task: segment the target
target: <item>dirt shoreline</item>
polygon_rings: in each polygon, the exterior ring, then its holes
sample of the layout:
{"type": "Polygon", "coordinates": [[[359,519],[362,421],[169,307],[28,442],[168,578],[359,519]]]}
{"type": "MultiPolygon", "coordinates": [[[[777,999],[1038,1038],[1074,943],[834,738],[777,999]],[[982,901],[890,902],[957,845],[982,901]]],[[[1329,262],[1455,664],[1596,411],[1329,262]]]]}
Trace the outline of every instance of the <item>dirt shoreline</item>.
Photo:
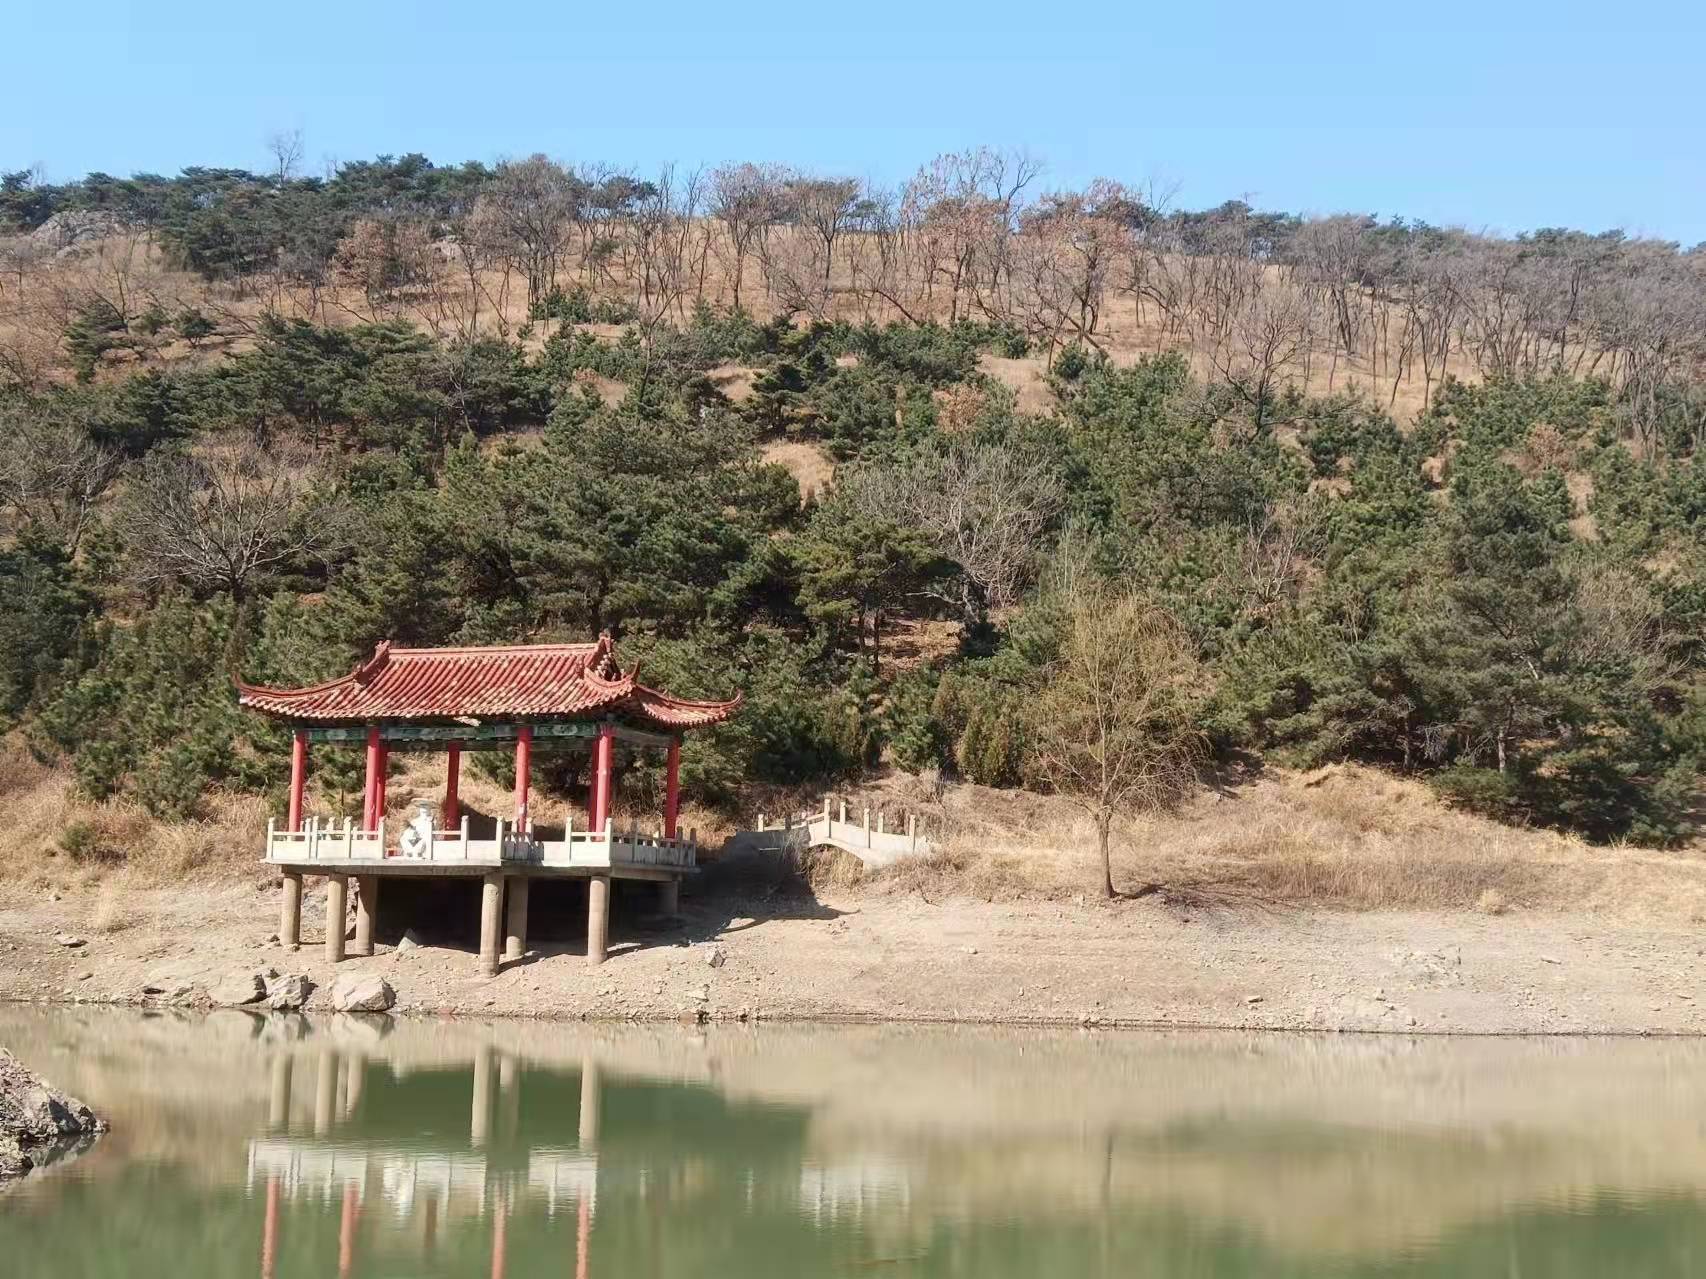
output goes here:
{"type": "MultiPolygon", "coordinates": [[[[611,1020],[777,1021],[1396,1032],[1400,1034],[1706,1034],[1706,937],[1693,928],[1573,914],[1215,910],[1173,908],[1152,899],[1112,903],[944,901],[858,888],[820,893],[713,891],[684,898],[681,921],[646,922],[619,907],[610,962],[589,968],[574,942],[541,945],[491,979],[482,978],[468,950],[431,945],[345,960],[336,973],[376,971],[396,989],[398,1013],[611,1020]]],[[[317,891],[304,902],[304,946],[294,953],[275,943],[277,889],[254,880],[181,890],[105,888],[8,899],[0,908],[0,998],[8,1001],[203,1006],[229,978],[268,969],[305,975],[316,985],[306,1011],[329,1011],[333,973],[317,943],[325,925],[317,891]]]]}

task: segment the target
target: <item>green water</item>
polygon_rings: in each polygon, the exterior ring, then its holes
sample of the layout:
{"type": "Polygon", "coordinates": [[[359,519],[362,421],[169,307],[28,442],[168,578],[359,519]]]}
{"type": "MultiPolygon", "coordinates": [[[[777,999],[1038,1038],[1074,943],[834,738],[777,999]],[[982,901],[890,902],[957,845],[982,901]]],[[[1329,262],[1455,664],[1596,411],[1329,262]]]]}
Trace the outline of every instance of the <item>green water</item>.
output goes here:
{"type": "Polygon", "coordinates": [[[914,1276],[1679,1276],[1706,1273],[1706,1045],[1683,1041],[1447,1040],[1223,1034],[1057,1034],[965,1030],[602,1028],[444,1021],[210,1017],[0,1008],[0,1042],[111,1118],[112,1135],[0,1196],[0,1276],[383,1277],[914,1276]]]}

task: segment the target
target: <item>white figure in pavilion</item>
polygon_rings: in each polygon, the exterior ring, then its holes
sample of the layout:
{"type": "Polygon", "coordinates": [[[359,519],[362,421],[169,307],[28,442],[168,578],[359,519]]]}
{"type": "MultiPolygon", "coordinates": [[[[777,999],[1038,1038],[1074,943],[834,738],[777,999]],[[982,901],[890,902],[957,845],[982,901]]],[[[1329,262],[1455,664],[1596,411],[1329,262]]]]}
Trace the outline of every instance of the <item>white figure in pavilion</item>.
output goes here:
{"type": "Polygon", "coordinates": [[[417,858],[426,857],[432,841],[433,823],[431,812],[426,804],[418,802],[416,815],[408,822],[400,838],[400,848],[405,856],[417,858]]]}

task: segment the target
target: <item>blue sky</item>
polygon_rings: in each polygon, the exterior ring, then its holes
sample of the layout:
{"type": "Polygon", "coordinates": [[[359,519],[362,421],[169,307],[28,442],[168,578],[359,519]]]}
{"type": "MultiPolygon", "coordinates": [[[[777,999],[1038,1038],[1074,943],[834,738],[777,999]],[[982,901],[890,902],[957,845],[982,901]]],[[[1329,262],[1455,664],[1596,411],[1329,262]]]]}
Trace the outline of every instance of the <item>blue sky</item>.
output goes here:
{"type": "Polygon", "coordinates": [[[1706,240],[1705,5],[1635,1],[1619,5],[1445,0],[1430,5],[1086,2],[1075,5],[978,3],[582,4],[516,0],[469,3],[298,0],[289,6],[177,0],[44,3],[19,3],[4,27],[14,50],[0,76],[0,168],[42,164],[52,179],[208,164],[265,168],[268,132],[300,127],[310,164],[421,150],[440,163],[534,153],[650,168],[663,161],[775,160],[896,182],[938,152],[980,143],[1027,147],[1047,160],[1047,185],[1078,185],[1097,175],[1165,183],[1191,208],[1242,196],[1261,206],[1321,213],[1347,209],[1508,231],[1562,223],[1597,231],[1614,226],[1691,243],[1706,240]]]}

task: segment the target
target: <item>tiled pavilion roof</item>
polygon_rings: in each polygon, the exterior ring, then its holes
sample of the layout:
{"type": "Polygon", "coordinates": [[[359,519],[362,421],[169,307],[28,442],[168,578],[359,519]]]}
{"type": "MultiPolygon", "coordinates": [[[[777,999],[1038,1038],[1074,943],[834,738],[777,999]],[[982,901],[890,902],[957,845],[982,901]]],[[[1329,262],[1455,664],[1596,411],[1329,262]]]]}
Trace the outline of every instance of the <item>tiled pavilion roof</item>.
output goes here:
{"type": "Polygon", "coordinates": [[[286,721],[320,723],[374,723],[406,721],[470,721],[624,717],[664,730],[680,730],[722,722],[736,710],[742,700],[698,701],[678,698],[638,683],[635,668],[623,674],[614,657],[608,633],[592,643],[422,649],[395,648],[387,641],[349,675],[307,688],[281,689],[237,683],[240,704],[286,721]]]}

